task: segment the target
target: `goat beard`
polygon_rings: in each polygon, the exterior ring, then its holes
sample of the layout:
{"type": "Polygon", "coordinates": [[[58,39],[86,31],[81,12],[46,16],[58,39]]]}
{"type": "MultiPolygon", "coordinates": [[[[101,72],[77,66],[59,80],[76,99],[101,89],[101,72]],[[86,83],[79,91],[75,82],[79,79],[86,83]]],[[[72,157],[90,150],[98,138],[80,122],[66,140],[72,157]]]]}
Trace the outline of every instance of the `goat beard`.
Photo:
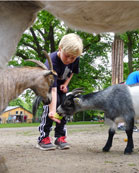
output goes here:
{"type": "Polygon", "coordinates": [[[45,104],[41,96],[36,96],[33,103],[32,107],[32,111],[34,118],[36,116],[37,110],[41,102],[43,101],[43,104],[45,104]]]}

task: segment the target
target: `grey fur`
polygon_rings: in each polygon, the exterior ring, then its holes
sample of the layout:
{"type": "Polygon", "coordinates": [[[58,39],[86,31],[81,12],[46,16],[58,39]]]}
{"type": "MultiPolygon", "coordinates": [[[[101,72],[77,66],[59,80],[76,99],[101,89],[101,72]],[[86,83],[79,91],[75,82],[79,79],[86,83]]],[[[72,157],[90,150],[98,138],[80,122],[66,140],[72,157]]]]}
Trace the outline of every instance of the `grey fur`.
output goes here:
{"type": "Polygon", "coordinates": [[[134,85],[130,86],[118,84],[119,85],[115,85],[111,86],[104,90],[93,93],[88,94],[86,95],[82,95],[76,96],[71,92],[70,96],[69,94],[68,94],[63,103],[57,108],[57,112],[61,115],[65,116],[66,115],[72,115],[77,112],[81,111],[90,110],[100,110],[104,111],[105,115],[106,119],[107,118],[113,122],[109,130],[109,135],[111,139],[108,138],[107,144],[103,149],[103,151],[109,151],[110,148],[112,144],[112,141],[115,131],[116,124],[118,123],[117,119],[123,119],[124,122],[125,120],[126,126],[126,132],[129,139],[129,144],[127,144],[127,146],[125,150],[125,154],[130,153],[132,152],[133,146],[132,135],[134,124],[134,119],[137,113],[138,116],[138,112],[133,108],[135,108],[133,104],[134,103],[136,99],[132,97],[138,97],[138,95],[136,96],[132,94],[134,90],[130,90],[130,88],[134,89],[135,86],[139,95],[139,85],[134,85]]]}
{"type": "MultiPolygon", "coordinates": [[[[112,120],[114,120],[118,117],[125,117],[125,119],[127,119],[126,117],[129,113],[133,112],[133,115],[132,115],[134,118],[134,111],[130,94],[126,85],[113,85],[102,91],[97,92],[88,94],[86,95],[73,96],[74,106],[74,109],[72,106],[71,108],[67,113],[66,110],[66,101],[57,109],[59,113],[67,114],[69,115],[80,111],[91,110],[101,110],[105,112],[105,116],[108,118],[112,120]],[[78,98],[81,100],[77,102],[75,100],[78,98]]],[[[68,107],[69,109],[69,106],[68,107]]]]}

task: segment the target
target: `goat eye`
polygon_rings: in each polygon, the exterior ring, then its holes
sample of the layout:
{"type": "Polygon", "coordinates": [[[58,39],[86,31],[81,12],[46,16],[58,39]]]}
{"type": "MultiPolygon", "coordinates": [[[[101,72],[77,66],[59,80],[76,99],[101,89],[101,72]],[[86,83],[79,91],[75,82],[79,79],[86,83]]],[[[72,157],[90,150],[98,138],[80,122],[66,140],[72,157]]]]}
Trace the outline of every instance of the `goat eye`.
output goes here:
{"type": "Polygon", "coordinates": [[[50,80],[50,86],[52,86],[54,81],[52,80],[50,80]]]}
{"type": "Polygon", "coordinates": [[[70,106],[71,104],[70,100],[69,102],[68,100],[66,103],[67,106],[70,106]]]}

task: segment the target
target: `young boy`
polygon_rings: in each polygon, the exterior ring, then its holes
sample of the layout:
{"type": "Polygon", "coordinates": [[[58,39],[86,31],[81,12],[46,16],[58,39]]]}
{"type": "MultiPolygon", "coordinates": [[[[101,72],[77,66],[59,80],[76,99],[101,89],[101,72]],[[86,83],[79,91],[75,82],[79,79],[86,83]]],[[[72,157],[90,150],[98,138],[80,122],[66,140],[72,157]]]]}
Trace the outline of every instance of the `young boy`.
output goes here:
{"type": "MultiPolygon", "coordinates": [[[[82,53],[83,49],[83,44],[81,38],[77,35],[73,33],[72,33],[65,35],[61,40],[59,44],[59,50],[56,52],[51,53],[50,57],[51,57],[53,65],[54,70],[57,72],[57,76],[55,76],[55,80],[52,89],[52,101],[49,105],[45,105],[44,107],[44,111],[42,117],[42,121],[39,127],[40,135],[38,139],[38,143],[37,147],[40,149],[45,150],[51,150],[56,148],[55,145],[56,145],[59,149],[66,149],[70,148],[68,143],[67,143],[65,139],[66,137],[66,127],[65,129],[66,120],[64,116],[62,119],[60,124],[56,122],[55,133],[56,141],[55,139],[55,144],[54,146],[51,142],[51,138],[50,140],[49,134],[52,129],[53,120],[55,120],[54,116],[56,112],[56,108],[60,105],[64,97],[68,90],[68,85],[74,73],[78,74],[79,70],[79,57],[82,53]]],[[[47,60],[45,64],[49,69],[48,62],[48,61],[47,60]]]]}

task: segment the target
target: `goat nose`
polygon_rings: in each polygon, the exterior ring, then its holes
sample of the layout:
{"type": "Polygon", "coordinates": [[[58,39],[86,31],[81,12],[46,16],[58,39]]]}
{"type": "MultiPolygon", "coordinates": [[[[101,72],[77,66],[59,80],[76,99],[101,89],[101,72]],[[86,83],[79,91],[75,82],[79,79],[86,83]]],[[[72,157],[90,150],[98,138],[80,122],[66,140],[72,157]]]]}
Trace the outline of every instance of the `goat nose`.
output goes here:
{"type": "Polygon", "coordinates": [[[50,104],[51,102],[51,101],[48,97],[47,99],[43,99],[43,103],[46,105],[50,104]]]}
{"type": "Polygon", "coordinates": [[[51,101],[48,97],[47,102],[48,105],[49,103],[50,105],[51,101]]]}
{"type": "Polygon", "coordinates": [[[60,112],[61,109],[61,106],[59,106],[56,111],[58,114],[61,114],[61,110],[60,112]]]}

